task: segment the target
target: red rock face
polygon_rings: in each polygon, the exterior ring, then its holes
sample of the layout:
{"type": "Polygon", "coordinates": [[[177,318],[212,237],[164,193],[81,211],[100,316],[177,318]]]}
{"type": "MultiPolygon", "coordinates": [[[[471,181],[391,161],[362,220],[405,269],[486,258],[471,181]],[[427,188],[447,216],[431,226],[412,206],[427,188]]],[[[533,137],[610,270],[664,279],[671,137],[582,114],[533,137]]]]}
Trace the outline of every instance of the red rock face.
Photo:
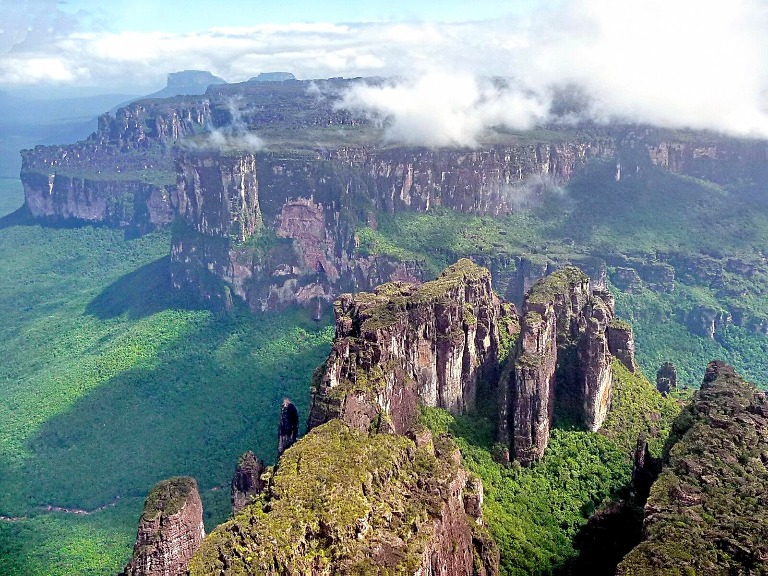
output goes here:
{"type": "Polygon", "coordinates": [[[276,232],[279,237],[293,239],[293,245],[300,258],[301,266],[306,270],[313,270],[319,274],[325,275],[332,283],[339,279],[339,272],[326,255],[333,252],[334,240],[326,235],[326,224],[323,206],[308,199],[300,199],[284,204],[276,224],[276,232]]]}
{"type": "Polygon", "coordinates": [[[356,428],[365,430],[383,423],[399,433],[404,433],[414,421],[418,402],[460,413],[474,408],[480,380],[494,381],[498,376],[498,324],[501,306],[491,287],[490,273],[465,259],[444,272],[437,280],[418,286],[401,283],[383,285],[374,294],[343,295],[336,303],[336,337],[322,376],[313,391],[309,423],[310,428],[337,416],[356,428]]]}
{"type": "MultiPolygon", "coordinates": [[[[513,457],[525,465],[541,457],[547,445],[557,398],[563,397],[588,429],[595,431],[601,426],[609,410],[612,379],[611,354],[609,348],[610,325],[613,318],[613,299],[607,292],[591,290],[589,277],[576,268],[567,267],[552,274],[535,285],[527,295],[523,307],[521,331],[513,361],[514,368],[505,371],[500,387],[511,399],[511,408],[506,410],[507,404],[502,406],[501,417],[505,422],[500,425],[500,440],[510,439],[513,457]]],[[[626,339],[616,338],[624,346],[621,352],[627,364],[634,366],[633,348],[626,339]]]]}
{"type": "Polygon", "coordinates": [[[205,536],[202,518],[202,505],[195,480],[187,477],[177,477],[158,483],[150,492],[139,524],[133,557],[120,576],[182,576],[186,574],[189,561],[205,536]]]}

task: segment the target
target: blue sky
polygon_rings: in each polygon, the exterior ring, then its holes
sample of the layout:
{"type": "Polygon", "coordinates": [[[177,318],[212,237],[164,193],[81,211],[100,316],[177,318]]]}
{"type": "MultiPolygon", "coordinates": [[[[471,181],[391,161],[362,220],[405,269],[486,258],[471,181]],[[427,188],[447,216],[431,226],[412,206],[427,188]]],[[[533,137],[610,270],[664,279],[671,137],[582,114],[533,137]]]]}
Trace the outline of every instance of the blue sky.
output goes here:
{"type": "Polygon", "coordinates": [[[158,0],[69,0],[60,8],[70,14],[81,10],[103,15],[110,29],[117,31],[161,31],[181,33],[204,30],[213,27],[246,26],[268,23],[321,22],[411,21],[423,20],[438,21],[465,21],[491,19],[527,12],[536,1],[532,0],[504,1],[500,0],[391,0],[384,2],[368,2],[361,0],[292,0],[282,1],[230,0],[225,2],[212,0],[189,2],[158,0]]]}
{"type": "Polygon", "coordinates": [[[590,98],[589,116],[598,122],[619,119],[677,127],[684,126],[768,137],[768,2],[764,0],[475,0],[389,0],[385,2],[285,0],[273,1],[66,0],[0,0],[0,90],[52,90],[72,88],[145,95],[163,87],[168,73],[188,69],[207,70],[231,82],[242,82],[262,72],[287,71],[304,80],[333,77],[381,76],[401,78],[396,91],[359,93],[348,103],[405,119],[404,130],[418,124],[430,131],[437,114],[447,134],[467,133],[501,118],[506,125],[525,126],[543,122],[554,90],[575,86],[590,98]],[[490,75],[511,78],[513,89],[500,96],[482,84],[490,75]]]}

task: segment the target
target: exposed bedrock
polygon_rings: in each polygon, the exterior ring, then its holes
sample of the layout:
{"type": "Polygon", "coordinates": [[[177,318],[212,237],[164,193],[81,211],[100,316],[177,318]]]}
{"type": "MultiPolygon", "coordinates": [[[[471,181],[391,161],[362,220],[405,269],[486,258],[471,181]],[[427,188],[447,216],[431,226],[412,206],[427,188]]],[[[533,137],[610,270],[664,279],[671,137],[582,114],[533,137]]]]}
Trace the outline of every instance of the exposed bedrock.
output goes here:
{"type": "Polygon", "coordinates": [[[739,377],[731,367],[719,361],[709,363],[701,388],[695,394],[691,405],[684,409],[675,421],[658,479],[652,484],[644,512],[643,541],[627,555],[618,567],[618,575],[727,574],[764,574],[768,572],[768,524],[766,520],[765,487],[768,480],[768,403],[764,392],[739,377]]]}
{"type": "Polygon", "coordinates": [[[419,402],[459,413],[475,408],[479,395],[495,396],[495,390],[479,390],[483,386],[493,386],[498,377],[499,329],[506,315],[513,316],[514,312],[502,306],[492,290],[490,272],[465,259],[446,269],[436,280],[418,286],[402,282],[385,284],[376,288],[374,293],[344,294],[335,302],[336,335],[331,352],[313,386],[309,423],[309,429],[334,418],[339,418],[359,430],[390,428],[400,434],[414,423],[419,402]]]}
{"type": "Polygon", "coordinates": [[[52,223],[85,222],[133,229],[142,233],[167,225],[173,220],[176,190],[173,161],[169,149],[173,143],[201,130],[211,122],[208,99],[181,99],[138,102],[118,110],[114,116],[107,114],[100,117],[97,130],[87,140],[69,145],[41,146],[22,151],[21,179],[24,187],[26,205],[33,216],[52,223]]]}
{"type": "Polygon", "coordinates": [[[498,437],[503,442],[510,441],[513,457],[525,465],[541,457],[547,445],[556,406],[563,412],[561,416],[576,419],[593,432],[601,426],[609,409],[612,380],[611,351],[629,367],[635,369],[633,340],[630,328],[613,320],[614,304],[612,296],[606,291],[592,289],[587,275],[575,267],[565,267],[551,274],[534,285],[526,296],[522,310],[522,323],[512,365],[504,372],[499,386],[510,398],[510,408],[506,412],[502,406],[498,437]]]}
{"type": "Polygon", "coordinates": [[[278,428],[278,456],[296,442],[298,436],[299,426],[299,416],[297,408],[288,399],[284,399],[281,410],[280,422],[278,428]]]}
{"type": "Polygon", "coordinates": [[[233,519],[215,529],[203,543],[188,566],[191,575],[231,574],[311,574],[316,576],[379,573],[427,575],[448,574],[458,576],[476,574],[493,576],[499,573],[499,554],[478,513],[482,495],[479,482],[460,466],[458,449],[448,437],[434,437],[426,430],[417,430],[410,438],[400,435],[363,433],[336,419],[314,429],[282,455],[262,496],[233,519]]]}
{"type": "Polygon", "coordinates": [[[237,514],[243,507],[253,502],[258,495],[262,492],[267,483],[261,478],[265,471],[264,463],[255,456],[253,452],[249,450],[240,457],[231,483],[231,499],[233,510],[233,514],[237,514]]]}
{"type": "Polygon", "coordinates": [[[157,483],[148,494],[139,523],[136,541],[132,558],[120,576],[182,576],[187,573],[187,567],[190,559],[205,537],[202,515],[202,506],[195,479],[188,477],[176,477],[157,483]]]}
{"type": "Polygon", "coordinates": [[[24,189],[26,205],[33,217],[52,223],[73,222],[84,222],[126,228],[132,227],[141,232],[149,231],[166,225],[172,221],[174,216],[172,201],[176,187],[168,185],[157,185],[139,181],[123,180],[107,180],[95,178],[79,177],[56,173],[22,172],[21,178],[24,189]]]}
{"type": "Polygon", "coordinates": [[[314,304],[319,301],[330,302],[343,291],[371,290],[380,283],[398,280],[425,281],[424,263],[404,261],[388,255],[369,255],[359,249],[355,230],[363,223],[375,228],[375,212],[417,211],[424,212],[440,207],[478,214],[506,214],[520,208],[518,198],[529,177],[564,182],[591,157],[612,154],[610,139],[549,144],[499,146],[472,152],[451,150],[350,148],[284,154],[258,152],[254,165],[252,155],[241,155],[240,160],[248,160],[247,178],[258,195],[256,209],[266,225],[262,235],[256,234],[251,242],[238,241],[234,235],[215,250],[211,250],[211,237],[224,237],[221,231],[229,226],[236,230],[240,214],[251,215],[252,202],[245,211],[231,210],[232,196],[222,192],[221,178],[214,169],[238,161],[236,155],[225,158],[214,151],[182,155],[176,160],[179,185],[179,210],[183,223],[195,233],[179,231],[174,240],[173,258],[184,266],[177,276],[185,276],[192,285],[202,269],[227,282],[232,292],[245,300],[253,310],[273,308],[290,303],[314,304]],[[212,173],[206,178],[201,171],[203,163],[208,165],[212,173]],[[232,214],[232,223],[226,222],[226,214],[232,214]]]}
{"type": "Polygon", "coordinates": [[[666,395],[671,391],[677,389],[677,370],[674,363],[667,361],[662,364],[658,370],[656,376],[656,389],[664,395],[666,395]]]}
{"type": "Polygon", "coordinates": [[[182,155],[177,162],[178,205],[177,212],[187,225],[201,235],[228,238],[240,243],[247,241],[261,227],[262,221],[259,205],[256,159],[251,153],[233,158],[216,153],[207,152],[199,154],[187,153],[182,155]]]}

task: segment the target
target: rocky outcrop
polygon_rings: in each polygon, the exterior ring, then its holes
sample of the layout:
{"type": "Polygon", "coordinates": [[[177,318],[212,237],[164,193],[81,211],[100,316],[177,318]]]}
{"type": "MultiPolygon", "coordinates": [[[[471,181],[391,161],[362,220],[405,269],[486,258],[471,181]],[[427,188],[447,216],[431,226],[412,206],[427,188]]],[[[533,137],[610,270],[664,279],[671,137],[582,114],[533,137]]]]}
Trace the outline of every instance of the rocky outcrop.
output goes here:
{"type": "Polygon", "coordinates": [[[691,406],[684,410],[675,422],[671,438],[676,441],[666,453],[662,471],[652,488],[645,508],[643,542],[630,552],[618,567],[618,575],[673,574],[689,573],[704,574],[761,574],[768,571],[768,526],[764,496],[768,475],[768,406],[764,393],[742,380],[730,366],[718,361],[710,363],[700,390],[695,395],[691,406]]]}
{"type": "MultiPolygon", "coordinates": [[[[375,228],[375,212],[427,212],[441,207],[474,214],[508,214],[520,208],[516,195],[527,193],[527,179],[545,177],[553,182],[566,182],[588,159],[610,153],[610,141],[576,141],[525,146],[496,146],[480,151],[434,150],[338,146],[292,154],[256,152],[256,176],[260,208],[269,241],[263,241],[260,253],[233,240],[212,251],[210,244],[220,236],[215,225],[210,233],[195,227],[200,236],[192,237],[185,233],[184,251],[174,241],[174,252],[184,264],[189,281],[199,279],[199,270],[210,270],[254,309],[272,308],[291,303],[313,304],[317,301],[329,302],[344,291],[369,290],[381,283],[400,279],[425,280],[419,262],[399,262],[400,257],[367,254],[355,232],[362,220],[375,228]]],[[[205,180],[188,177],[198,169],[190,161],[219,164],[218,152],[198,152],[178,159],[180,213],[190,222],[187,206],[193,206],[192,222],[220,222],[223,214],[218,208],[222,194],[216,178],[209,190],[205,180]]]]}
{"type": "Polygon", "coordinates": [[[33,217],[53,223],[67,221],[110,225],[116,227],[133,228],[140,232],[146,232],[169,224],[174,218],[172,199],[175,195],[175,186],[153,184],[136,180],[107,180],[96,177],[78,177],[54,172],[50,173],[28,172],[22,174],[26,205],[33,217]]]}
{"type": "Polygon", "coordinates": [[[656,389],[664,395],[666,395],[672,390],[677,389],[677,370],[675,365],[671,362],[664,362],[656,373],[656,389]]]}
{"type": "Polygon", "coordinates": [[[765,177],[765,165],[768,158],[768,148],[764,141],[727,139],[722,137],[714,138],[710,135],[708,139],[699,134],[686,141],[679,141],[654,138],[653,131],[649,131],[647,147],[651,162],[674,172],[705,179],[722,184],[738,179],[745,180],[759,180],[765,177]]]}
{"type": "Polygon", "coordinates": [[[230,238],[239,243],[247,241],[261,227],[262,221],[259,205],[256,160],[252,154],[226,156],[220,153],[207,152],[198,154],[190,153],[182,154],[177,162],[178,201],[177,212],[187,225],[199,234],[223,238],[230,238]]]}
{"type": "Polygon", "coordinates": [[[697,305],[689,312],[686,323],[689,329],[693,333],[710,339],[714,339],[716,334],[722,329],[731,324],[733,320],[731,314],[726,310],[721,309],[706,305],[697,305]]]}
{"type": "Polygon", "coordinates": [[[471,575],[479,573],[491,576],[499,573],[498,550],[477,517],[478,482],[460,467],[458,450],[448,437],[433,437],[421,429],[409,438],[399,435],[369,435],[353,429],[338,419],[317,427],[283,454],[267,488],[256,505],[245,508],[240,515],[212,531],[188,565],[191,576],[227,573],[332,575],[337,574],[387,573],[471,575]]]}
{"type": "Polygon", "coordinates": [[[652,484],[657,478],[661,470],[661,462],[659,458],[655,458],[651,453],[645,434],[641,433],[638,440],[633,460],[632,479],[632,495],[634,500],[641,505],[647,500],[652,484]]]}
{"type": "Polygon", "coordinates": [[[607,291],[607,268],[605,260],[598,257],[581,255],[553,256],[535,255],[524,255],[514,259],[515,271],[506,278],[491,267],[494,274],[494,282],[498,289],[505,289],[504,294],[505,299],[517,305],[521,305],[525,296],[535,283],[555,271],[567,266],[573,266],[577,267],[590,277],[591,286],[595,289],[607,291]]]}
{"type": "MultiPolygon", "coordinates": [[[[506,424],[510,436],[513,457],[525,465],[541,457],[548,443],[549,433],[557,404],[591,430],[597,430],[605,419],[610,403],[612,376],[610,341],[614,310],[613,298],[606,292],[592,289],[587,275],[573,267],[566,267],[538,282],[527,295],[523,304],[521,330],[513,361],[514,368],[506,371],[499,387],[509,389],[512,402],[506,424]]],[[[631,333],[614,323],[614,347],[627,364],[634,367],[633,346],[629,345],[631,333]]]]}
{"type": "Polygon", "coordinates": [[[181,99],[136,102],[118,110],[115,115],[105,114],[99,118],[97,130],[86,140],[72,145],[38,146],[33,150],[22,150],[22,167],[20,177],[24,187],[26,205],[34,217],[51,223],[80,222],[103,224],[145,232],[168,225],[174,219],[175,173],[170,148],[174,142],[198,132],[211,123],[208,99],[181,99]]]}
{"type": "MultiPolygon", "coordinates": [[[[633,330],[631,325],[625,322],[615,319],[609,323],[607,332],[608,338],[608,344],[611,355],[617,359],[632,373],[636,372],[638,368],[635,361],[635,346],[633,330]]],[[[612,303],[610,308],[613,309],[612,303]]]]}
{"type": "Polygon", "coordinates": [[[186,288],[198,293],[205,300],[222,300],[228,306],[221,281],[225,282],[226,290],[246,300],[248,296],[248,281],[252,279],[254,254],[258,252],[257,235],[262,230],[262,217],[259,205],[257,172],[255,156],[249,154],[229,156],[218,153],[183,153],[177,160],[178,173],[177,206],[179,220],[173,231],[171,251],[171,279],[176,288],[186,288]]]}
{"type": "Polygon", "coordinates": [[[202,515],[202,506],[195,479],[187,477],[175,477],[160,482],[154,486],[147,497],[139,524],[133,556],[121,576],[182,576],[186,573],[189,560],[197,549],[205,536],[202,515]]]}
{"type": "Polygon", "coordinates": [[[309,422],[310,429],[335,417],[360,430],[388,428],[402,434],[415,422],[418,402],[460,413],[474,408],[480,385],[496,381],[498,376],[499,326],[503,312],[499,301],[492,290],[490,272],[465,259],[448,268],[435,280],[418,286],[401,282],[381,285],[372,293],[344,294],[335,302],[336,335],[331,352],[313,386],[309,422]]]}
{"type": "Polygon", "coordinates": [[[298,436],[299,424],[299,416],[298,411],[293,403],[291,403],[288,399],[284,399],[281,409],[280,423],[278,429],[278,457],[287,449],[294,444],[298,436]]]}
{"type": "Polygon", "coordinates": [[[253,502],[258,495],[262,492],[266,484],[262,477],[265,471],[264,463],[261,460],[257,459],[252,451],[248,451],[239,458],[237,466],[231,482],[231,499],[233,510],[233,514],[237,514],[243,507],[253,502]]]}

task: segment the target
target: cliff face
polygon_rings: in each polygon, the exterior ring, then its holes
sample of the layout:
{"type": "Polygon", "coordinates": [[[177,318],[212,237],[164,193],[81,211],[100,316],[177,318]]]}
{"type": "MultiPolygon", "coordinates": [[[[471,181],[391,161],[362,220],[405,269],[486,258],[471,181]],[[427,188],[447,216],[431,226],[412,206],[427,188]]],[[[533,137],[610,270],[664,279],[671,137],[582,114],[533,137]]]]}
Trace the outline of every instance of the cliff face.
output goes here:
{"type": "Polygon", "coordinates": [[[474,504],[481,498],[476,482],[458,464],[458,451],[448,438],[432,438],[428,431],[415,432],[411,439],[398,435],[370,435],[354,430],[338,419],[316,428],[283,454],[262,498],[210,534],[189,564],[190,575],[233,573],[283,574],[296,573],[317,575],[374,573],[443,574],[498,574],[498,551],[484,530],[474,504]]]}
{"type": "Polygon", "coordinates": [[[678,173],[690,175],[723,184],[739,179],[761,179],[766,175],[765,165],[768,158],[768,147],[764,141],[743,141],[717,138],[688,141],[669,139],[648,143],[649,156],[652,163],[678,173]]]}
{"type": "Polygon", "coordinates": [[[548,442],[550,429],[558,404],[566,415],[582,422],[586,428],[595,431],[602,425],[609,409],[612,378],[612,351],[634,371],[634,346],[630,328],[612,324],[614,309],[613,299],[608,292],[592,290],[589,277],[576,268],[566,267],[548,276],[533,286],[524,300],[520,334],[510,369],[506,370],[499,385],[512,407],[502,404],[499,433],[500,441],[510,442],[514,458],[525,464],[542,457],[548,442]]]}
{"type": "Polygon", "coordinates": [[[422,280],[425,276],[418,263],[400,262],[384,256],[367,257],[355,250],[358,240],[353,232],[362,220],[375,226],[374,212],[427,211],[442,207],[475,214],[508,214],[520,208],[525,180],[533,176],[557,183],[565,182],[588,159],[612,154],[610,139],[550,144],[499,146],[478,152],[395,148],[381,151],[373,147],[338,147],[323,152],[314,150],[284,154],[265,152],[225,160],[216,152],[182,155],[177,162],[179,212],[200,236],[185,238],[183,252],[175,241],[174,252],[182,262],[193,252],[206,257],[191,257],[186,275],[193,279],[201,268],[211,270],[257,310],[293,302],[310,303],[314,300],[331,301],[344,290],[369,290],[381,283],[396,280],[422,280]],[[252,248],[230,241],[211,251],[212,239],[224,237],[218,230],[228,225],[220,206],[222,194],[218,175],[203,178],[200,168],[220,165],[224,162],[245,162],[258,197],[256,208],[265,224],[267,236],[285,240],[255,256],[252,248]],[[199,225],[204,222],[215,222],[209,232],[199,225]]]}
{"type": "Polygon", "coordinates": [[[33,150],[22,150],[22,168],[20,176],[24,187],[26,204],[34,217],[56,223],[71,221],[105,224],[116,227],[129,227],[144,232],[169,224],[174,218],[175,173],[170,147],[177,141],[198,132],[211,123],[211,114],[207,99],[181,99],[137,102],[117,111],[115,115],[105,114],[99,118],[97,130],[86,141],[64,146],[38,146],[33,150]]]}
{"type": "Polygon", "coordinates": [[[202,504],[198,493],[196,480],[188,477],[177,477],[159,482],[150,492],[145,502],[143,513],[140,520],[132,559],[126,567],[121,576],[182,576],[186,574],[188,562],[205,537],[202,516],[202,504]]]}
{"type": "Polygon", "coordinates": [[[106,224],[116,227],[134,227],[141,231],[148,231],[165,225],[172,221],[174,214],[171,201],[175,194],[175,187],[151,184],[139,181],[116,181],[82,178],[53,173],[48,175],[30,171],[22,176],[26,205],[33,217],[52,222],[71,221],[106,224]]]}
{"type": "Polygon", "coordinates": [[[613,153],[613,141],[608,138],[590,140],[574,140],[557,143],[540,143],[528,145],[502,145],[471,152],[446,149],[438,150],[399,148],[384,150],[365,148],[342,148],[327,154],[326,158],[343,178],[348,189],[361,193],[371,199],[377,209],[390,212],[406,210],[423,212],[441,206],[462,212],[489,215],[507,214],[519,210],[524,203],[522,186],[531,176],[557,184],[566,183],[576,170],[591,158],[610,157],[613,153]]]}
{"type": "Polygon", "coordinates": [[[666,453],[661,474],[653,485],[645,508],[643,542],[628,554],[618,567],[617,574],[626,575],[698,573],[703,574],[762,574],[768,571],[768,526],[765,509],[765,487],[768,480],[768,408],[764,392],[745,382],[728,366],[721,362],[711,362],[707,369],[703,384],[694,397],[692,405],[681,413],[672,431],[676,441],[666,453]]]}
{"type": "Polygon", "coordinates": [[[230,238],[241,243],[252,237],[262,224],[258,195],[258,183],[255,157],[250,154],[237,157],[226,157],[219,154],[194,154],[188,153],[182,155],[177,164],[177,174],[178,196],[177,212],[187,225],[200,234],[213,237],[230,238]]]}
{"type": "Polygon", "coordinates": [[[462,260],[449,268],[436,280],[417,286],[405,283],[384,284],[373,292],[341,296],[335,305],[336,335],[332,350],[313,388],[309,420],[310,428],[338,417],[357,430],[385,427],[402,434],[415,422],[418,402],[459,413],[474,408],[481,383],[491,384],[498,378],[499,326],[503,312],[500,303],[492,290],[490,273],[468,260],[462,260]]]}

